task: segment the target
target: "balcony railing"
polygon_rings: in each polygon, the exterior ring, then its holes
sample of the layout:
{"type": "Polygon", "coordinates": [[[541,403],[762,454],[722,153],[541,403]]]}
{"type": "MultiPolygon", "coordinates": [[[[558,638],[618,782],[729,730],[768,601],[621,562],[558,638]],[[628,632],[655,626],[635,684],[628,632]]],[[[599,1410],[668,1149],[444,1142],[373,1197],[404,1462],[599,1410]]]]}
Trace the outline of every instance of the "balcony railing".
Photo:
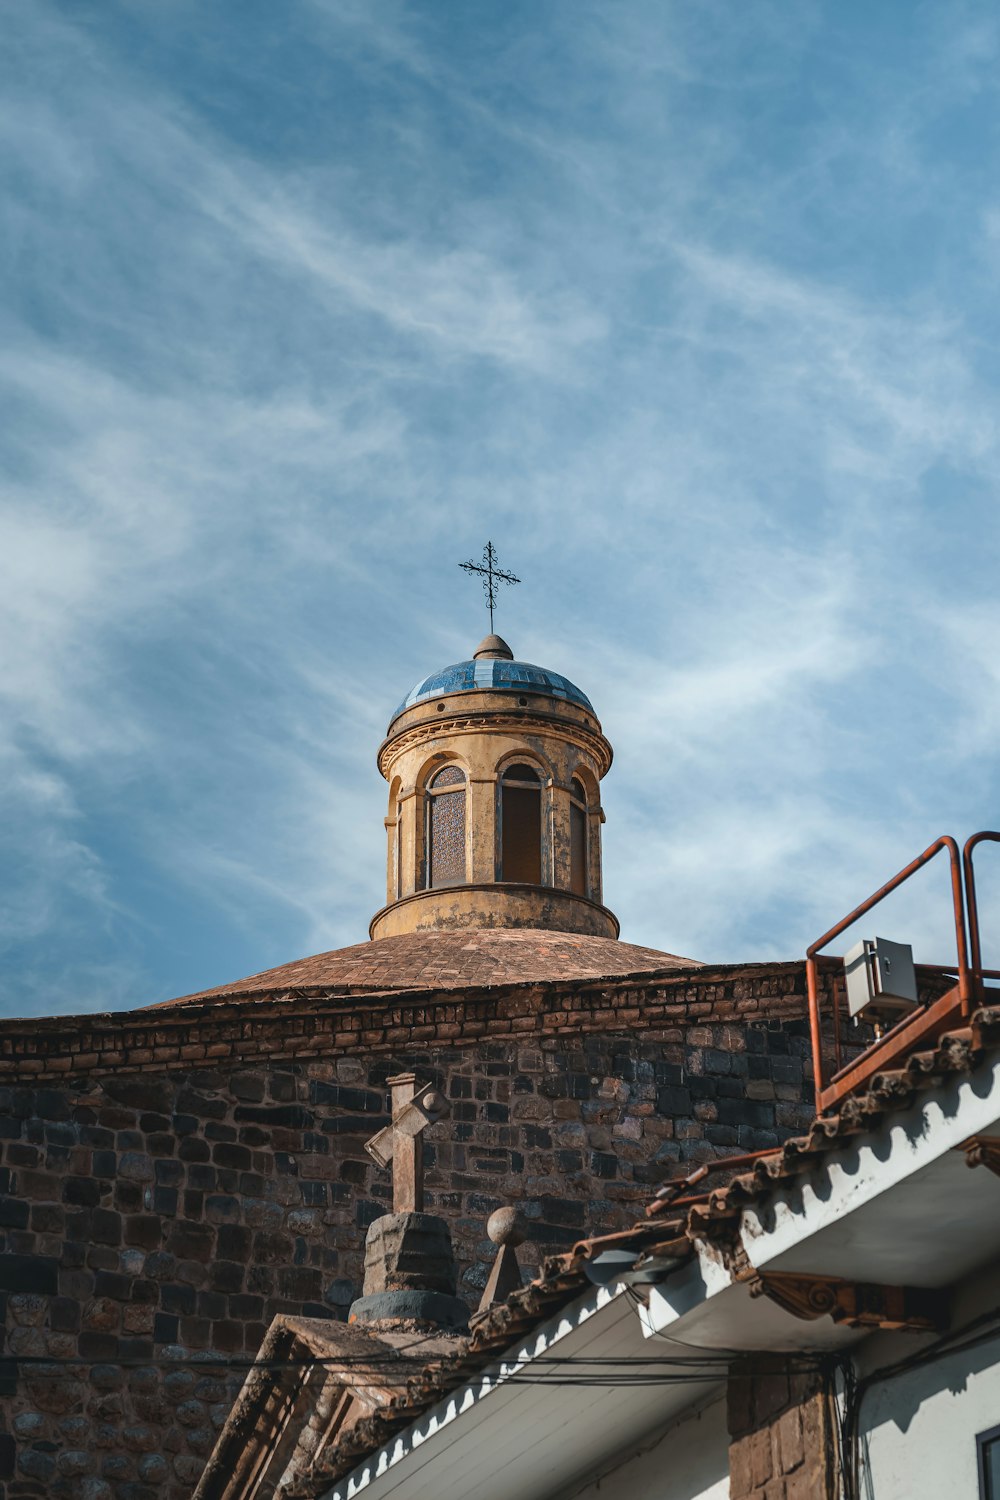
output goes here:
{"type": "Polygon", "coordinates": [[[946,1031],[969,1025],[975,1012],[994,991],[987,989],[986,981],[1000,979],[1000,970],[983,968],[979,920],[972,855],[979,843],[1000,841],[1000,833],[985,830],[968,838],[961,855],[954,837],[943,835],[893,878],[864,901],[807,949],[806,972],[817,1109],[822,1113],[867,1084],[875,1073],[898,1066],[918,1047],[929,1045],[946,1031]],[[823,949],[943,851],[948,856],[957,960],[951,965],[916,964],[919,999],[917,1005],[882,1035],[866,1045],[857,1036],[845,1037],[842,986],[834,978],[829,990],[831,1002],[824,1013],[818,959],[823,949]],[[847,1050],[853,1054],[845,1063],[847,1050]]]}

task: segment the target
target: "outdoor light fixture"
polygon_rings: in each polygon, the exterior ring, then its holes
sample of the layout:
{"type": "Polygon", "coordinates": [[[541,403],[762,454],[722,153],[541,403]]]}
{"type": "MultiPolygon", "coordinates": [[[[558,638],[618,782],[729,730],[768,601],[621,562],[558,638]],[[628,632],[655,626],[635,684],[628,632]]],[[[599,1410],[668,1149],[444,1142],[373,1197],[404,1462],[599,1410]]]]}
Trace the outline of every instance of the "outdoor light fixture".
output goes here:
{"type": "Polygon", "coordinates": [[[849,1013],[853,1020],[863,1019],[879,1022],[887,1018],[893,1019],[916,1006],[918,1002],[912,947],[880,938],[862,940],[847,953],[844,959],[849,1013]]]}
{"type": "Polygon", "coordinates": [[[686,1256],[654,1254],[639,1256],[634,1248],[609,1248],[584,1262],[583,1269],[588,1280],[599,1287],[620,1284],[633,1287],[659,1282],[672,1271],[685,1262],[686,1256]]]}

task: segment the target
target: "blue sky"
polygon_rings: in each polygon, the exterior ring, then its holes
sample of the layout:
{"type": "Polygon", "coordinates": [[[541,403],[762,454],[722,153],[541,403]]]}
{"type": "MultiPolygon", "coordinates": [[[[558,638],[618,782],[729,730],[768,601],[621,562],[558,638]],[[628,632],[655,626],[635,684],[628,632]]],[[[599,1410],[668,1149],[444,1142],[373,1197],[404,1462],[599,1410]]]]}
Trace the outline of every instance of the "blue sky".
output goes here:
{"type": "MultiPolygon", "coordinates": [[[[504,596],[496,624],[521,658],[560,670],[587,690],[617,751],[605,788],[605,892],[627,939],[710,960],[791,957],[936,835],[997,824],[1000,651],[997,502],[1000,221],[1000,20],[991,4],[633,0],[317,0],[143,5],[33,0],[5,11],[0,455],[4,477],[0,603],[3,1009],[12,1015],[109,1009],[157,1001],[363,937],[384,892],[384,790],[373,760],[390,712],[417,678],[470,652],[487,627],[479,589],[455,566],[491,538],[524,583],[504,596]]],[[[932,870],[891,918],[926,958],[950,957],[944,871],[932,870]]],[[[986,851],[981,877],[988,908],[1000,891],[986,851]]]]}

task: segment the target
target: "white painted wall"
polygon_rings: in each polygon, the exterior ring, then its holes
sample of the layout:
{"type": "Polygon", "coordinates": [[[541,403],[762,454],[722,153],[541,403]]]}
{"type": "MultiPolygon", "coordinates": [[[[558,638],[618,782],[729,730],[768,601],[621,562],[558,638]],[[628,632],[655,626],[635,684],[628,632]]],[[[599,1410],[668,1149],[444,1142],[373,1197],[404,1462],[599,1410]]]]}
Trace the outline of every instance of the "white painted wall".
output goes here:
{"type": "Polygon", "coordinates": [[[725,1396],[701,1410],[686,1414],[649,1435],[641,1444],[574,1489],[560,1491],[552,1500],[644,1500],[729,1500],[728,1443],[725,1396]]]}
{"type": "MultiPolygon", "coordinates": [[[[978,1489],[976,1434],[1000,1425],[1000,1334],[977,1348],[927,1364],[868,1389],[861,1410],[862,1495],[867,1500],[976,1500],[978,1489]]],[[[902,1335],[877,1335],[866,1341],[857,1354],[859,1373],[870,1373],[927,1345],[928,1340],[902,1335]]],[[[1000,1305],[1000,1278],[992,1274],[965,1285],[957,1297],[952,1327],[1000,1305]]]]}

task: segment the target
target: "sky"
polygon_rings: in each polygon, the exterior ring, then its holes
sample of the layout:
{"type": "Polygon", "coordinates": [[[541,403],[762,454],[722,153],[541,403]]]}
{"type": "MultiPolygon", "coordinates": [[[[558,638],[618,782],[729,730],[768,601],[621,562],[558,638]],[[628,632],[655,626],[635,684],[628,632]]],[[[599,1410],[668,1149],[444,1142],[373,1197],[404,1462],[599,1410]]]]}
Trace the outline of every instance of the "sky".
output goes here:
{"type": "MultiPolygon", "coordinates": [[[[992,4],[898,0],[502,0],[172,0],[169,5],[36,0],[4,6],[0,268],[0,864],[0,1012],[26,1016],[121,1009],[166,999],[362,939],[383,898],[385,793],[374,757],[392,711],[417,679],[470,654],[489,625],[479,588],[457,567],[490,540],[523,584],[504,592],[495,622],[519,658],[562,672],[587,692],[617,753],[604,787],[605,895],[627,940],[710,961],[790,959],[941,833],[998,826],[1000,361],[1000,16],[992,4]]],[[[875,925],[940,963],[953,957],[945,866],[935,862],[875,925]]],[[[1000,919],[1000,859],[984,849],[979,870],[985,911],[1000,919]]]]}

